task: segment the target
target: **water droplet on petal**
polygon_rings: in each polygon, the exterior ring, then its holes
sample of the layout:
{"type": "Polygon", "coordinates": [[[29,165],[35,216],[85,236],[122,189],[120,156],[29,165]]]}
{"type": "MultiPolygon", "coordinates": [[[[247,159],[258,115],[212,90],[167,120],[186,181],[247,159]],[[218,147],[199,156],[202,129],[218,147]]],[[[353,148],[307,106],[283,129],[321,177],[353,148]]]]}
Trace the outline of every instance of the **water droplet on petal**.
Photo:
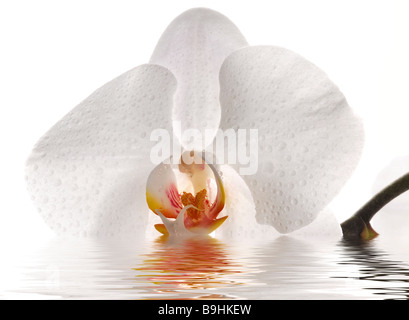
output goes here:
{"type": "Polygon", "coordinates": [[[284,150],[286,147],[287,146],[285,142],[281,142],[279,145],[279,150],[284,150]]]}

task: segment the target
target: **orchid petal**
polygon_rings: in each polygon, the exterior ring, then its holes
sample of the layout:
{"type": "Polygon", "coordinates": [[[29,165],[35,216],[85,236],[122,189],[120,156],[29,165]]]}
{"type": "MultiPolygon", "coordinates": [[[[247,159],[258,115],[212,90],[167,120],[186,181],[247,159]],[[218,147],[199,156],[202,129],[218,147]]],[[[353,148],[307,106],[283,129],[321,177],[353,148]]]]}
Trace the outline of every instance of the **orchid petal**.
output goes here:
{"type": "Polygon", "coordinates": [[[232,166],[228,165],[221,165],[220,168],[226,195],[226,201],[224,209],[224,213],[229,217],[223,225],[223,227],[216,230],[216,236],[227,240],[234,239],[253,239],[257,238],[265,240],[271,240],[279,236],[279,233],[271,226],[259,224],[256,219],[256,213],[255,204],[249,187],[244,180],[232,166]]]}
{"type": "MultiPolygon", "coordinates": [[[[263,46],[265,47],[248,47],[234,52],[225,60],[220,73],[222,115],[221,126],[223,130],[231,128],[258,129],[259,148],[258,153],[258,172],[253,175],[244,175],[243,178],[250,187],[257,211],[256,219],[259,223],[272,225],[283,234],[300,228],[312,222],[320,211],[335,197],[352,173],[358,163],[363,145],[363,128],[360,120],[354,115],[341,92],[320,69],[297,54],[283,48],[263,46]]],[[[236,165],[236,171],[241,169],[236,165]]]]}
{"type": "Polygon", "coordinates": [[[163,67],[154,65],[142,65],[127,72],[101,87],[70,112],[44,135],[34,148],[27,162],[26,172],[29,190],[36,205],[47,224],[58,234],[82,235],[102,235],[134,233],[144,230],[149,210],[144,199],[146,179],[153,165],[149,160],[150,151],[153,145],[149,138],[152,126],[158,124],[163,128],[171,130],[171,111],[176,82],[172,74],[163,67]]]}
{"type": "MultiPolygon", "coordinates": [[[[225,58],[236,49],[246,46],[247,42],[234,24],[220,13],[203,8],[189,10],[177,17],[167,28],[160,39],[149,62],[164,66],[173,72],[178,82],[178,86],[175,95],[175,107],[173,111],[174,120],[180,122],[182,132],[188,129],[198,129],[210,144],[218,127],[220,119],[219,88],[218,76],[220,68],[225,58]]],[[[184,141],[180,143],[189,150],[194,149],[202,150],[202,141],[184,141]]],[[[182,138],[178,131],[174,133],[181,140],[182,138]]]]}
{"type": "MultiPolygon", "coordinates": [[[[216,230],[216,236],[225,240],[238,239],[242,240],[247,239],[259,239],[263,241],[277,239],[281,234],[272,226],[259,224],[256,220],[256,213],[255,206],[251,192],[243,178],[230,165],[223,165],[219,167],[223,175],[223,181],[226,191],[226,204],[223,212],[228,215],[229,219],[224,223],[223,227],[216,230]]],[[[339,239],[342,235],[340,226],[334,214],[327,208],[318,214],[316,219],[312,223],[305,227],[291,233],[292,236],[308,239],[313,241],[325,239],[339,239]]]]}

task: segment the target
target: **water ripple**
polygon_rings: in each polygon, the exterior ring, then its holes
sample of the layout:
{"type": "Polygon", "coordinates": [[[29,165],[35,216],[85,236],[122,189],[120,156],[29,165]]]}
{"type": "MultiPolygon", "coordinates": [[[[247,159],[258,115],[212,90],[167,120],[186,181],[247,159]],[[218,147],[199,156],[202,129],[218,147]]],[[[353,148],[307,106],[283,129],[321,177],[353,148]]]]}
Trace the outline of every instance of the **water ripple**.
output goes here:
{"type": "Polygon", "coordinates": [[[388,242],[382,239],[364,243],[354,243],[342,241],[312,241],[283,236],[271,241],[224,241],[208,237],[187,240],[175,243],[163,238],[151,240],[103,241],[80,239],[53,239],[45,245],[29,252],[23,251],[14,253],[19,259],[11,259],[4,257],[0,271],[0,298],[5,299],[21,298],[26,299],[409,299],[409,257],[404,242],[388,242]]]}
{"type": "Polygon", "coordinates": [[[388,253],[378,248],[377,244],[377,240],[368,242],[356,241],[346,241],[344,240],[339,242],[340,254],[340,259],[339,264],[347,266],[357,266],[360,274],[352,276],[347,274],[338,276],[338,278],[351,279],[362,281],[368,284],[364,289],[372,291],[374,295],[384,296],[385,299],[409,299],[409,266],[404,262],[391,260],[388,253]],[[383,286],[375,285],[380,282],[384,285],[383,286]]]}

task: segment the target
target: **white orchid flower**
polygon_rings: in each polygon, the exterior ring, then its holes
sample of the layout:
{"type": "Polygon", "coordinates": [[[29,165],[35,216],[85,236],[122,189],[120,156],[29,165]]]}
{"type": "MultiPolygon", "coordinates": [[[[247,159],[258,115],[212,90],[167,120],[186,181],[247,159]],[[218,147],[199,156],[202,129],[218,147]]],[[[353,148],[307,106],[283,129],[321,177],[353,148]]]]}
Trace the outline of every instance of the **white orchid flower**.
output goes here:
{"type": "Polygon", "coordinates": [[[125,73],[98,89],[70,112],[44,135],[36,145],[27,162],[27,182],[33,199],[45,221],[58,234],[97,235],[135,234],[146,231],[153,210],[165,223],[156,227],[161,233],[178,232],[210,232],[223,224],[217,231],[235,233],[261,225],[270,225],[282,233],[288,233],[311,223],[339,192],[357,165],[363,144],[363,126],[348,105],[344,96],[323,71],[299,55],[286,49],[272,46],[249,46],[237,27],[224,16],[211,10],[199,8],[187,11],[175,19],[164,32],[149,62],[125,73]],[[180,124],[180,133],[194,127],[211,141],[219,130],[257,129],[259,142],[257,170],[254,174],[240,175],[240,164],[214,166],[210,163],[198,161],[202,149],[209,146],[186,140],[175,131],[175,122],[180,124]],[[151,140],[151,133],[156,127],[173,133],[192,162],[183,162],[175,168],[168,163],[153,164],[150,152],[157,142],[151,140]],[[190,182],[190,189],[180,180],[190,182]]]}

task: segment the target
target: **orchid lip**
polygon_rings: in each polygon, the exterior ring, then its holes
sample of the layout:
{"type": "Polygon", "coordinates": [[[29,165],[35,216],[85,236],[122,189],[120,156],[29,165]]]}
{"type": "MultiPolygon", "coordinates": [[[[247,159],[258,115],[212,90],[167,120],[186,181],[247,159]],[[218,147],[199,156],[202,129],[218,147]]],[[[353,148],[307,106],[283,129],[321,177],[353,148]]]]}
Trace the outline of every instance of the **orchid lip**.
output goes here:
{"type": "MultiPolygon", "coordinates": [[[[203,155],[201,155],[199,164],[198,161],[191,163],[182,162],[178,167],[180,173],[186,175],[190,181],[194,190],[194,194],[184,191],[180,193],[177,188],[176,180],[171,167],[163,164],[153,170],[147,182],[147,200],[149,208],[160,217],[163,223],[155,225],[156,230],[163,234],[181,235],[192,234],[209,234],[219,227],[227,218],[227,216],[218,218],[219,213],[223,210],[225,203],[225,193],[223,184],[221,178],[213,164],[206,163],[203,155]],[[207,188],[211,189],[207,173],[211,171],[217,190],[214,200],[210,201],[210,197],[208,193],[207,188]],[[162,185],[164,180],[167,184],[166,186],[162,185]],[[165,179],[159,178],[166,174],[165,179]]],[[[195,153],[190,152],[191,156],[195,153]]]]}
{"type": "Polygon", "coordinates": [[[195,208],[194,206],[190,205],[185,207],[180,211],[180,212],[178,216],[175,221],[172,221],[168,219],[158,210],[156,210],[156,212],[160,217],[165,226],[166,230],[167,230],[168,234],[176,236],[183,236],[190,235],[191,232],[187,229],[186,228],[184,224],[184,219],[187,209],[191,208],[195,208]]]}

